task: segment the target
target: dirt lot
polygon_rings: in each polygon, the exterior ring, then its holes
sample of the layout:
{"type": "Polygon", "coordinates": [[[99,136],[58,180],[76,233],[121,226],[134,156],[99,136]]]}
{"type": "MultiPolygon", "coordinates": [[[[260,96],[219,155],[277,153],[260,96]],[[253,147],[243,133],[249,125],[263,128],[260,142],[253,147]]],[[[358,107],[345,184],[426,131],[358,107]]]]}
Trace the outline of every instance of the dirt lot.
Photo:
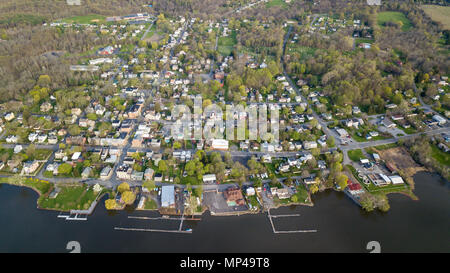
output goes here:
{"type": "Polygon", "coordinates": [[[398,171],[406,176],[407,176],[406,180],[412,187],[413,185],[412,176],[416,173],[421,171],[425,171],[426,169],[415,162],[408,152],[404,147],[396,147],[391,149],[381,150],[377,151],[382,159],[387,163],[389,163],[398,171]]]}

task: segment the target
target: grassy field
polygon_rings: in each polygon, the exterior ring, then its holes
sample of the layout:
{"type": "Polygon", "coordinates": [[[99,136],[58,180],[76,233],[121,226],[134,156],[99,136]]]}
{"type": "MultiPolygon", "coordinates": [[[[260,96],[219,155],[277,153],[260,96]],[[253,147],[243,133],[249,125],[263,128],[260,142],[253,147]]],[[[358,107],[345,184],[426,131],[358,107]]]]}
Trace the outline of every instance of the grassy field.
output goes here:
{"type": "Polygon", "coordinates": [[[378,13],[377,20],[378,25],[383,26],[388,22],[392,22],[396,23],[398,22],[402,22],[402,30],[405,31],[411,28],[412,26],[411,22],[409,20],[404,14],[400,12],[396,12],[386,11],[387,12],[382,12],[378,13]]]}
{"type": "Polygon", "coordinates": [[[62,22],[67,23],[89,24],[92,23],[105,23],[106,21],[106,17],[101,15],[91,14],[93,15],[77,16],[63,19],[62,22]]]}
{"type": "Polygon", "coordinates": [[[286,7],[287,5],[287,3],[283,0],[272,0],[266,3],[266,7],[270,8],[271,7],[277,6],[286,7]]]}
{"type": "Polygon", "coordinates": [[[440,149],[435,145],[431,145],[432,153],[432,157],[437,160],[440,164],[447,166],[450,166],[450,154],[445,152],[440,149]]]}
{"type": "Polygon", "coordinates": [[[362,150],[360,149],[354,149],[356,150],[352,150],[348,151],[348,155],[351,160],[359,163],[360,159],[364,159],[366,158],[362,152],[362,150]]]}
{"type": "Polygon", "coordinates": [[[421,6],[424,11],[432,20],[440,23],[443,25],[444,29],[450,30],[450,6],[427,5],[426,5],[421,6]]]}
{"type": "Polygon", "coordinates": [[[32,188],[39,192],[40,194],[44,194],[48,192],[49,192],[53,185],[50,182],[33,178],[24,178],[18,183],[14,183],[7,177],[1,177],[0,180],[0,184],[2,183],[11,184],[19,186],[24,186],[32,188]]]}
{"type": "Polygon", "coordinates": [[[299,45],[297,44],[293,44],[289,43],[288,45],[287,52],[289,54],[297,53],[300,54],[300,59],[303,60],[304,60],[310,57],[314,56],[315,52],[318,49],[309,47],[299,45]]]}
{"type": "Polygon", "coordinates": [[[233,49],[233,46],[237,43],[236,36],[236,32],[234,31],[232,31],[231,35],[224,37],[219,37],[218,41],[218,45],[217,49],[220,54],[224,56],[226,56],[230,55],[233,49]]]}
{"type": "Polygon", "coordinates": [[[78,185],[76,186],[63,186],[60,191],[56,198],[51,198],[42,196],[38,201],[39,206],[42,208],[56,209],[60,210],[67,211],[74,209],[88,209],[91,204],[95,199],[98,193],[94,193],[93,189],[85,185],[78,185]]]}

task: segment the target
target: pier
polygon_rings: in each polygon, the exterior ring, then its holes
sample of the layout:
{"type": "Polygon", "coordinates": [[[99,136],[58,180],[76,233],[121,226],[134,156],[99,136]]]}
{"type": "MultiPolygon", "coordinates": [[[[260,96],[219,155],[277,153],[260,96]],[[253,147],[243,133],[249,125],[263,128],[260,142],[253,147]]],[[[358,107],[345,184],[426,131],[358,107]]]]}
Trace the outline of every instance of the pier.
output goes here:
{"type": "Polygon", "coordinates": [[[273,222],[272,218],[291,217],[296,217],[300,216],[299,214],[285,215],[271,215],[270,213],[270,209],[268,209],[268,217],[274,233],[276,234],[280,234],[299,233],[311,233],[316,232],[318,231],[314,229],[312,230],[298,230],[282,231],[276,230],[275,226],[273,222]]]}
{"type": "Polygon", "coordinates": [[[114,227],[115,230],[130,231],[136,231],[153,232],[158,232],[175,233],[185,233],[189,234],[192,233],[192,230],[169,230],[151,229],[131,228],[117,227],[114,227]]]}
{"type": "Polygon", "coordinates": [[[165,215],[158,217],[133,216],[128,216],[129,219],[150,220],[165,220],[180,221],[180,226],[176,229],[171,230],[151,229],[136,228],[130,227],[115,227],[114,230],[133,231],[157,232],[178,233],[182,233],[187,234],[193,233],[191,229],[184,230],[182,229],[184,221],[187,220],[187,221],[194,220],[198,221],[202,219],[200,218],[186,218],[184,215],[184,211],[181,217],[172,217],[165,215]]]}

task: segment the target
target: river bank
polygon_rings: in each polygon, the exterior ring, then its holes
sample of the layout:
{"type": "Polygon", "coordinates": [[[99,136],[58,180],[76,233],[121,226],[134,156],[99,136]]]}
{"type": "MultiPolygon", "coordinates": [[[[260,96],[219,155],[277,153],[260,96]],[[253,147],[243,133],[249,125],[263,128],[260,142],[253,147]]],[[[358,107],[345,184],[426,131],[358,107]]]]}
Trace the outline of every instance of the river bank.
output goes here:
{"type": "MultiPolygon", "coordinates": [[[[0,185],[0,216],[4,225],[0,226],[0,252],[68,252],[66,248],[67,242],[76,240],[81,244],[82,252],[254,252],[369,252],[366,248],[367,242],[375,240],[381,243],[381,252],[450,252],[450,245],[443,243],[450,240],[450,220],[448,216],[450,212],[450,184],[435,174],[425,173],[415,174],[416,191],[419,201],[413,201],[404,195],[392,195],[390,212],[385,213],[376,211],[369,214],[359,208],[343,192],[327,191],[312,195],[313,206],[290,206],[271,210],[271,215],[298,214],[300,217],[274,218],[274,223],[279,230],[287,230],[295,228],[310,229],[317,229],[317,233],[299,234],[274,234],[267,215],[263,213],[224,217],[213,217],[208,211],[201,215],[201,221],[184,221],[184,228],[190,228],[194,231],[190,234],[117,231],[114,227],[126,227],[172,229],[177,228],[179,223],[175,221],[129,219],[130,216],[159,217],[159,212],[129,210],[119,211],[108,211],[102,206],[98,206],[87,221],[63,221],[57,217],[57,212],[39,210],[34,205],[38,194],[31,189],[4,184],[0,185]]],[[[105,195],[100,202],[105,202],[105,195]]]]}

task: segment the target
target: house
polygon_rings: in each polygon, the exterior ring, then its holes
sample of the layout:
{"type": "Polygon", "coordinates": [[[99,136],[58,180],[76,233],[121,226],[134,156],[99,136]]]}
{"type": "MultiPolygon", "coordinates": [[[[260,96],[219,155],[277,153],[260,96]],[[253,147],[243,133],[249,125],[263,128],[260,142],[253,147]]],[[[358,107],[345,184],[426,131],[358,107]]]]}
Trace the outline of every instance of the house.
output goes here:
{"type": "Polygon", "coordinates": [[[389,118],[387,118],[387,117],[383,119],[381,123],[381,124],[387,128],[395,128],[396,126],[396,124],[392,122],[389,118]]]}
{"type": "Polygon", "coordinates": [[[85,179],[89,177],[90,176],[92,172],[92,168],[90,167],[86,167],[83,171],[81,175],[81,177],[85,179]]]}
{"type": "Polygon", "coordinates": [[[203,182],[206,183],[215,183],[217,179],[215,174],[206,174],[204,175],[203,176],[203,182]]]}
{"type": "Polygon", "coordinates": [[[310,149],[317,148],[317,143],[314,141],[305,141],[304,140],[303,145],[305,149],[310,149]]]}
{"type": "Polygon", "coordinates": [[[49,102],[44,102],[40,107],[40,111],[42,112],[46,112],[50,111],[53,107],[49,102]]]}
{"type": "Polygon", "coordinates": [[[81,154],[81,152],[76,152],[72,155],[71,159],[72,161],[76,161],[80,158],[81,154]]]}
{"type": "Polygon", "coordinates": [[[444,125],[446,123],[446,119],[436,114],[437,115],[435,115],[431,118],[438,123],[440,125],[444,125]]]}
{"type": "Polygon", "coordinates": [[[245,205],[245,202],[243,197],[242,192],[239,188],[229,188],[223,192],[228,206],[238,206],[245,205]]]}
{"type": "Polygon", "coordinates": [[[273,144],[270,144],[266,142],[264,142],[261,146],[261,152],[266,152],[270,153],[274,152],[275,148],[273,144]]]}
{"type": "Polygon", "coordinates": [[[16,145],[14,148],[14,152],[15,154],[20,153],[23,149],[22,145],[16,145]]]}
{"type": "Polygon", "coordinates": [[[277,195],[279,199],[285,199],[290,198],[291,195],[290,194],[288,190],[288,188],[282,188],[277,190],[277,195]]]}
{"type": "Polygon", "coordinates": [[[254,196],[255,194],[255,188],[251,187],[248,187],[246,190],[246,195],[249,196],[254,196]]]}
{"type": "Polygon", "coordinates": [[[228,140],[222,139],[213,139],[211,145],[211,149],[216,150],[228,150],[228,140]]]}
{"type": "Polygon", "coordinates": [[[125,162],[124,165],[119,166],[116,171],[116,174],[117,178],[127,180],[131,179],[132,168],[128,165],[125,165],[125,162]]]}
{"type": "Polygon", "coordinates": [[[346,130],[341,128],[337,128],[336,131],[339,135],[341,138],[347,138],[349,136],[347,131],[346,130]]]}
{"type": "Polygon", "coordinates": [[[380,161],[380,157],[379,154],[375,153],[372,154],[372,155],[374,159],[376,162],[380,161]]]}
{"type": "Polygon", "coordinates": [[[108,179],[111,174],[112,170],[113,169],[109,166],[107,166],[103,168],[100,173],[100,179],[106,180],[107,179],[108,179]]]}
{"type": "Polygon", "coordinates": [[[4,118],[5,118],[5,120],[9,122],[10,121],[14,119],[15,117],[14,113],[13,112],[9,112],[11,113],[6,114],[4,118]]]}
{"type": "Polygon", "coordinates": [[[278,170],[281,172],[288,172],[290,168],[290,165],[288,164],[283,164],[279,166],[278,170]]]}
{"type": "Polygon", "coordinates": [[[161,207],[166,208],[175,208],[175,192],[173,184],[168,186],[162,186],[161,195],[161,207]]]}
{"type": "Polygon", "coordinates": [[[347,186],[346,190],[351,194],[353,195],[357,195],[363,193],[364,191],[359,183],[355,183],[349,179],[348,181],[347,179],[347,186]]]}
{"type": "Polygon", "coordinates": [[[144,172],[134,171],[136,170],[134,170],[131,175],[131,180],[140,181],[142,181],[144,176],[144,172]]]}
{"type": "Polygon", "coordinates": [[[152,168],[147,168],[144,173],[144,179],[147,180],[152,180],[155,172],[154,171],[152,168]]]}
{"type": "Polygon", "coordinates": [[[18,137],[14,135],[11,135],[7,137],[6,140],[7,143],[17,143],[18,139],[18,137]]]}
{"type": "Polygon", "coordinates": [[[321,160],[317,161],[317,162],[319,169],[323,169],[322,170],[326,169],[326,162],[324,160],[321,160]]]}
{"type": "Polygon", "coordinates": [[[392,118],[391,119],[395,121],[402,120],[405,118],[401,115],[394,115],[390,117],[392,118]]]}
{"type": "Polygon", "coordinates": [[[38,161],[35,160],[31,162],[25,162],[23,165],[23,170],[22,168],[23,173],[28,175],[33,173],[34,172],[38,169],[39,165],[38,161]]]}
{"type": "Polygon", "coordinates": [[[272,159],[270,155],[268,154],[266,154],[261,157],[261,161],[264,163],[271,163],[272,161],[272,159]]]}

